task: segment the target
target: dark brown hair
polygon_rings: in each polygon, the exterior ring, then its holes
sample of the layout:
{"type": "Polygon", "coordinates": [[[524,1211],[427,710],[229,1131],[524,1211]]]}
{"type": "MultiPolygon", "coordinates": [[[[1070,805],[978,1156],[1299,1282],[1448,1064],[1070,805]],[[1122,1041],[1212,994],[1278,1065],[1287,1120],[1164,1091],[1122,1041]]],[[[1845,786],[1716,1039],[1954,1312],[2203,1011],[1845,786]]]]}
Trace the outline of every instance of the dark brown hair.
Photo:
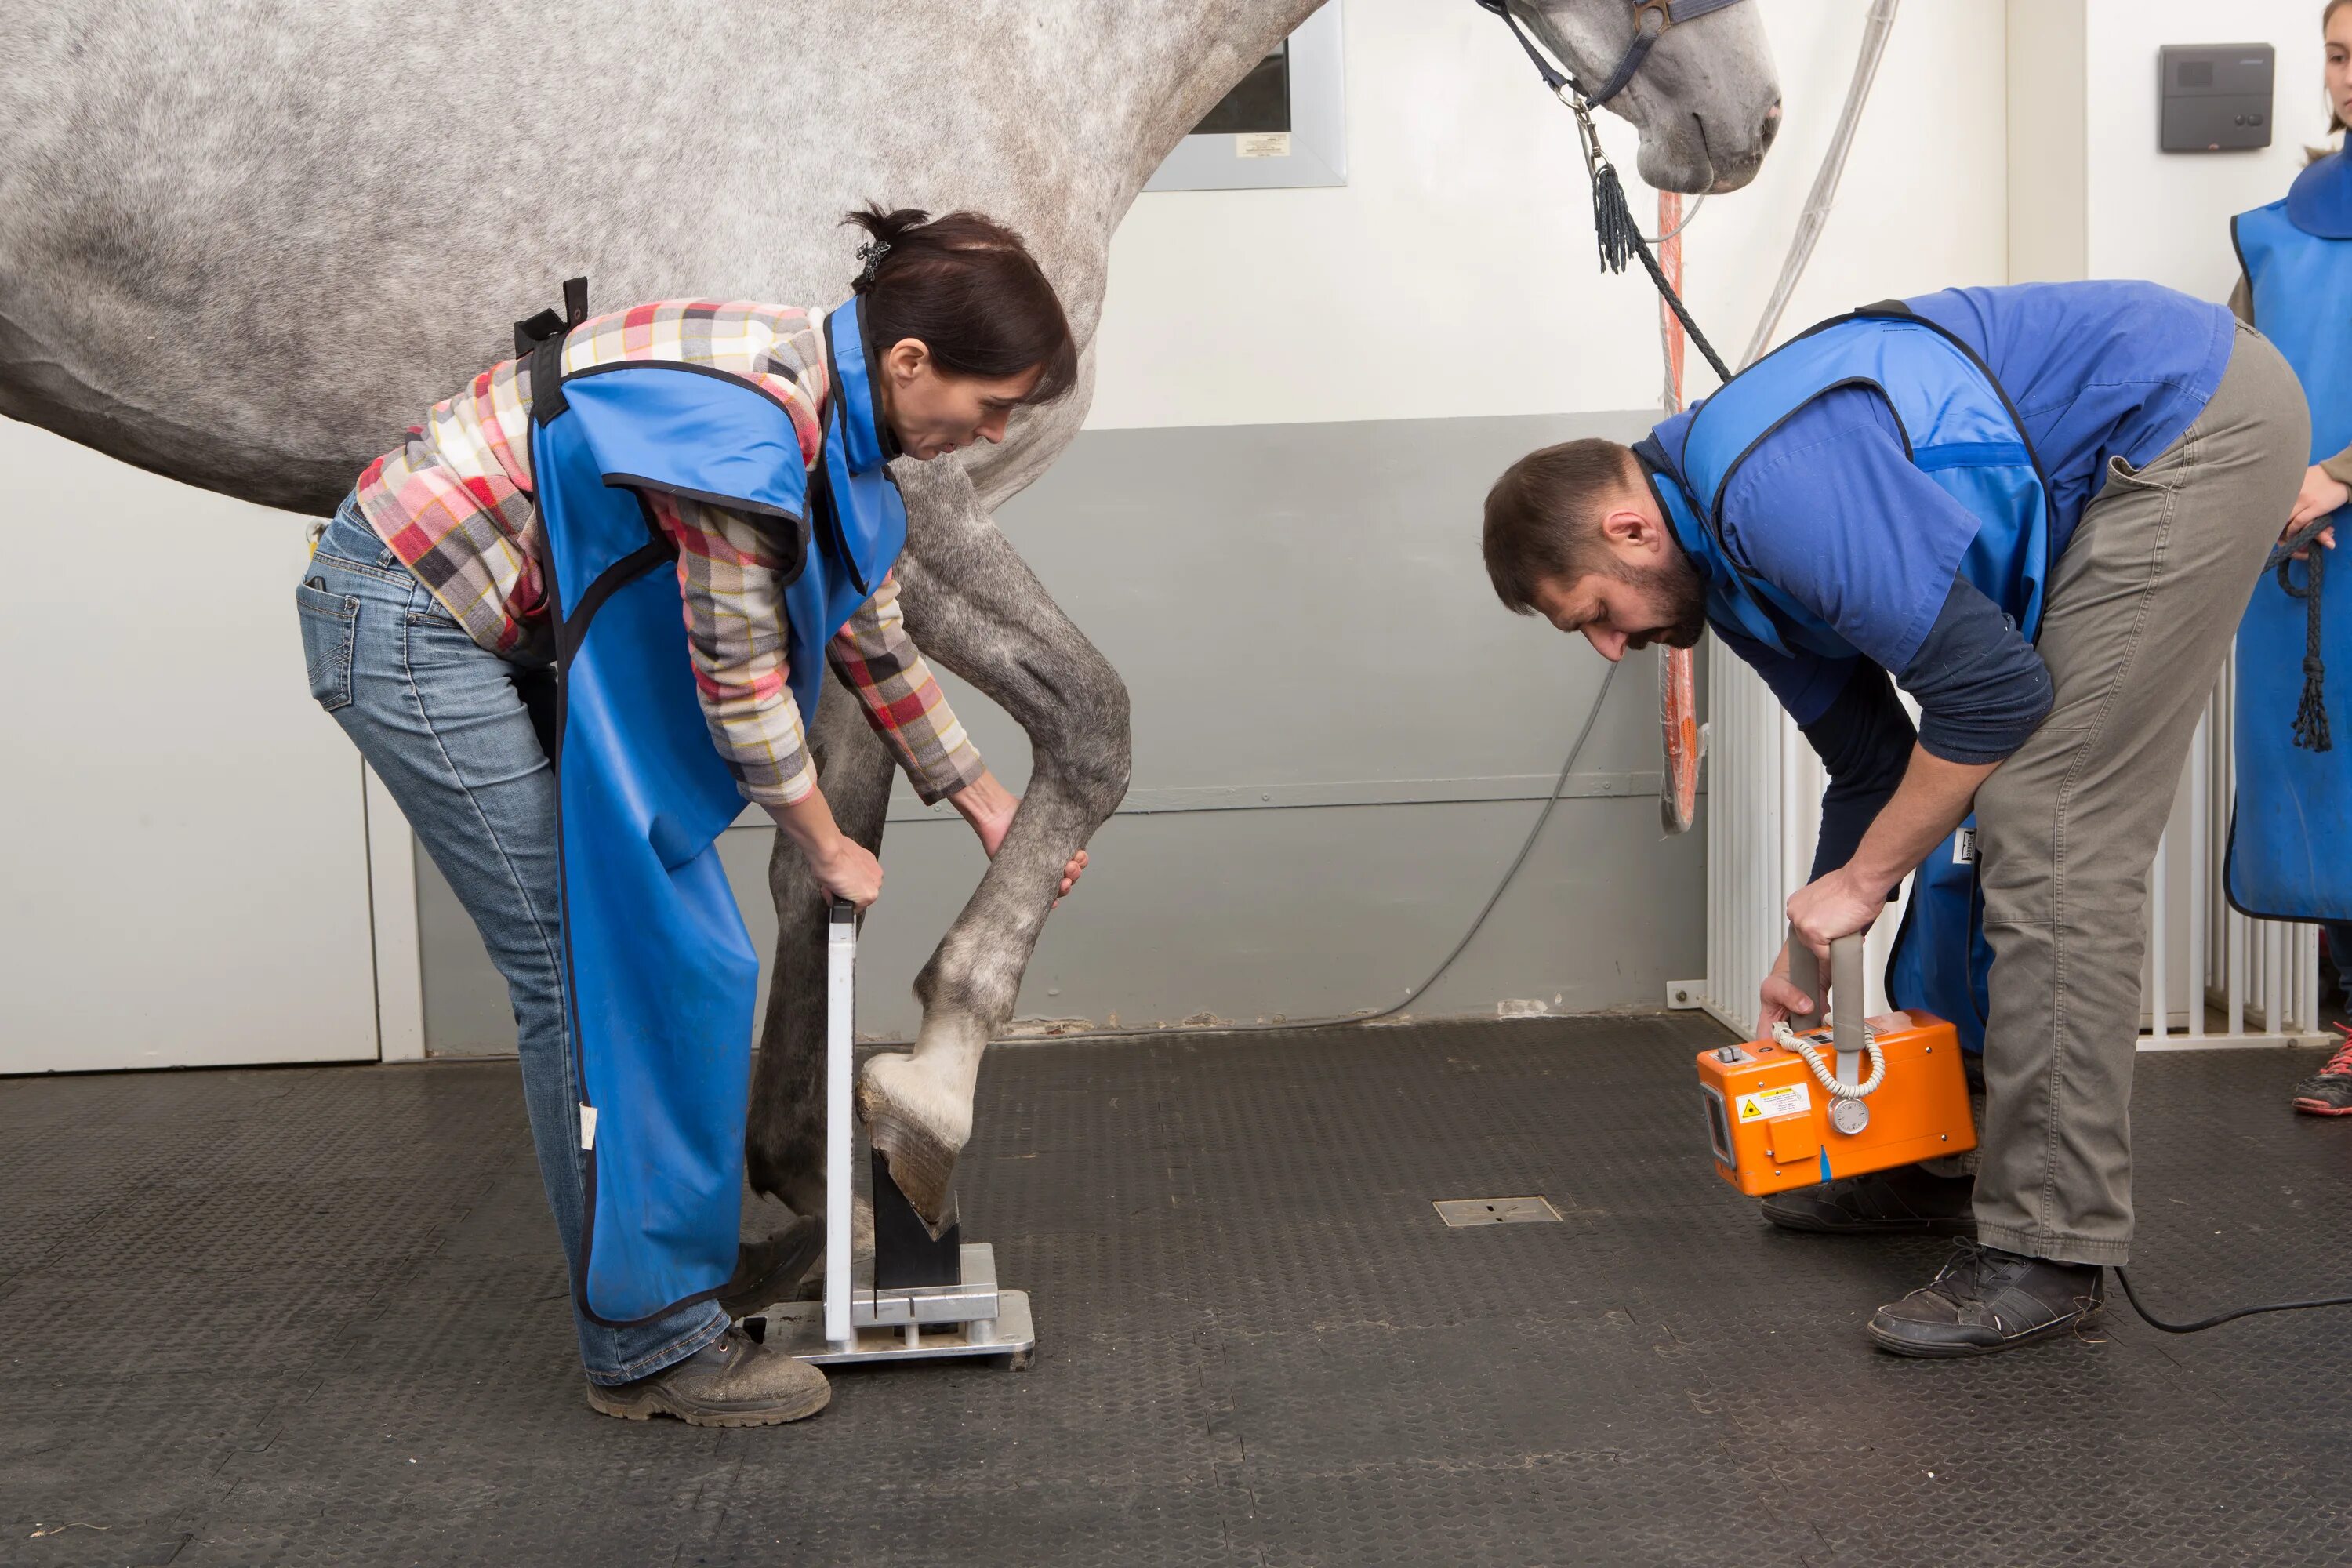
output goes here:
{"type": "Polygon", "coordinates": [[[877,204],[847,215],[844,222],[864,228],[884,250],[854,286],[866,299],[866,321],[877,352],[908,337],[922,342],[941,372],[971,378],[999,379],[1043,367],[1024,403],[1050,403],[1069,392],[1077,380],[1077,350],[1059,299],[1017,234],[981,214],[960,210],[935,218],[919,209],[882,210],[877,204]]]}
{"type": "Polygon", "coordinates": [[[1595,573],[1620,574],[1597,525],[1609,502],[1640,482],[1636,462],[1629,447],[1602,438],[1585,438],[1542,448],[1519,459],[1501,476],[1486,497],[1482,547],[1491,583],[1505,606],[1518,614],[1534,614],[1536,587],[1547,579],[1564,578],[1572,581],[1595,573]]]}

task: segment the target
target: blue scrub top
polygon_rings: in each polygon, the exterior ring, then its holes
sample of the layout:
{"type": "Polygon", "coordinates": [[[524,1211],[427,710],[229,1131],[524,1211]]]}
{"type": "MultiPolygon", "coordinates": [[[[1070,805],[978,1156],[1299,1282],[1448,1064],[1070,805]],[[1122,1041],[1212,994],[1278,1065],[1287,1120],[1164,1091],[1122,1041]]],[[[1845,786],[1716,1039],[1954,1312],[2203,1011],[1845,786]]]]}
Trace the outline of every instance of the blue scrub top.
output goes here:
{"type": "MultiPolygon", "coordinates": [[[[1874,391],[1841,387],[1804,406],[1759,444],[1727,486],[1720,512],[1724,543],[1745,566],[1828,622],[1860,653],[1890,672],[1905,670],[1952,594],[1957,568],[1979,521],[1909,461],[1893,413],[1874,391]]],[[[2111,458],[2142,468],[2179,439],[2219,387],[2233,343],[2234,321],[2225,309],[2145,281],[2099,281],[1948,289],[1906,302],[1975,350],[2009,396],[2049,481],[2053,564],[2104,482],[2111,458]]],[[[1846,682],[1852,662],[1803,652],[1783,657],[1736,637],[1727,638],[1801,724],[1819,718],[1846,682]]],[[[1655,427],[1664,449],[1680,450],[1688,411],[1655,427]]]]}

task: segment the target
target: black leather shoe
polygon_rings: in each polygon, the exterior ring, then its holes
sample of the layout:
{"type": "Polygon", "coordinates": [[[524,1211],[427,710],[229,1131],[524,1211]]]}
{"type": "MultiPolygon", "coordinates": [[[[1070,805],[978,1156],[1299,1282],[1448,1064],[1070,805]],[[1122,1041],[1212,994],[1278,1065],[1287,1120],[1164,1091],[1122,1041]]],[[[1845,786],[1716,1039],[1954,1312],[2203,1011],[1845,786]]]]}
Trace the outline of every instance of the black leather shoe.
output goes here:
{"type": "Polygon", "coordinates": [[[1775,1226],[1799,1232],[1851,1235],[1920,1234],[1972,1237],[1976,1227],[1972,1209],[1973,1176],[1938,1177],[1916,1165],[1906,1165],[1771,1194],[1760,1201],[1763,1215],[1775,1226]]]}
{"type": "Polygon", "coordinates": [[[1882,1349],[1911,1357],[1948,1358],[1992,1353],[2071,1331],[2102,1309],[2105,1300],[2103,1270],[2097,1265],[2077,1265],[2012,1254],[1963,1238],[1934,1281],[1875,1312],[1867,1328],[1872,1338],[1882,1349]]]}

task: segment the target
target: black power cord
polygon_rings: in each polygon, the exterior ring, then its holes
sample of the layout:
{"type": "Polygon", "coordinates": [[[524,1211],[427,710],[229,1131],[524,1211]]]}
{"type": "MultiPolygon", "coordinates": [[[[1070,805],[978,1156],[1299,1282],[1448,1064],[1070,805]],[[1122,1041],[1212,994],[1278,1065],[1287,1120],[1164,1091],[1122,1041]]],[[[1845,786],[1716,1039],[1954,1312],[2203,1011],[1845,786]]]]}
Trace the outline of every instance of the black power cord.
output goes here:
{"type": "Polygon", "coordinates": [[[2150,1326],[2167,1333],[2184,1334],[2201,1331],[2242,1318],[2264,1314],[2322,1308],[2352,1306],[2352,1296],[2290,1301],[2244,1307],[2189,1322],[2172,1322],[2157,1316],[2141,1304],[2126,1268],[2117,1266],[2113,1269],[2134,1311],[2150,1326]]]}

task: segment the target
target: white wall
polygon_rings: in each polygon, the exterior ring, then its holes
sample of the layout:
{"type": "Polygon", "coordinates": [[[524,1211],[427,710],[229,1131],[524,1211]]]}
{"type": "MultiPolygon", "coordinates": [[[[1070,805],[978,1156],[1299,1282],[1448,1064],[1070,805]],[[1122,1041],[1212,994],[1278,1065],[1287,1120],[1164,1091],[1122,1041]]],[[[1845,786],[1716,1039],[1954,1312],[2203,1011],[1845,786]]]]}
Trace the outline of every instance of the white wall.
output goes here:
{"type": "MultiPolygon", "coordinates": [[[[1622,279],[1597,275],[1586,181],[1570,113],[1552,101],[1503,28],[1475,5],[1427,0],[1347,0],[1349,184],[1328,190],[1156,193],[1140,197],[1115,240],[1092,427],[1397,419],[1631,409],[1654,401],[1657,362],[1651,288],[1636,265],[1622,279]]],[[[1910,0],[1896,23],[1844,186],[1783,332],[1858,303],[1958,283],[2001,282],[2005,273],[2004,19],[2001,0],[1910,0]]],[[[1759,179],[1744,192],[1712,199],[1685,237],[1692,309],[1720,351],[1735,357],[1753,327],[1845,94],[1866,8],[1857,0],[1751,0],[1761,7],[1783,86],[1785,127],[1759,179]]],[[[1633,174],[1633,128],[1604,115],[1604,135],[1645,226],[1655,200],[1633,174]]],[[[1709,379],[1693,353],[1694,393],[1709,379]]]]}
{"type": "Polygon", "coordinates": [[[362,767],[356,752],[310,697],[291,590],[305,559],[304,521],[169,482],[23,424],[0,419],[0,472],[7,475],[11,567],[0,583],[0,724],[8,763],[0,782],[0,1073],[375,1058],[378,1048],[362,767]]]}
{"type": "Polygon", "coordinates": [[[2007,0],[2009,281],[2017,282],[2075,279],[2086,277],[2084,123],[2084,0],[2007,0]]]}
{"type": "Polygon", "coordinates": [[[2224,7],[2199,0],[2011,0],[2011,49],[2010,85],[2011,255],[2017,279],[2110,277],[2146,278],[2218,302],[2226,297],[2239,271],[2228,232],[2232,215],[2280,197],[2304,163],[2305,147],[2326,142],[2327,115],[2323,89],[2322,0],[2237,0],[2224,7]],[[2251,42],[2269,42],[2277,49],[2273,145],[2264,150],[2217,153],[2168,153],[2158,151],[2158,48],[2165,45],[2251,42]]]}
{"type": "Polygon", "coordinates": [[[2086,265],[2090,276],[2144,277],[2213,300],[2225,299],[2239,270],[2228,237],[2231,215],[2281,197],[2305,161],[2304,147],[2326,139],[2321,0],[2233,0],[2226,6],[2202,0],[2086,0],[2084,39],[2086,265]],[[2197,154],[2162,153],[2158,149],[2158,51],[2159,45],[2247,42],[2268,41],[2277,48],[2273,145],[2259,152],[2197,154]]]}

